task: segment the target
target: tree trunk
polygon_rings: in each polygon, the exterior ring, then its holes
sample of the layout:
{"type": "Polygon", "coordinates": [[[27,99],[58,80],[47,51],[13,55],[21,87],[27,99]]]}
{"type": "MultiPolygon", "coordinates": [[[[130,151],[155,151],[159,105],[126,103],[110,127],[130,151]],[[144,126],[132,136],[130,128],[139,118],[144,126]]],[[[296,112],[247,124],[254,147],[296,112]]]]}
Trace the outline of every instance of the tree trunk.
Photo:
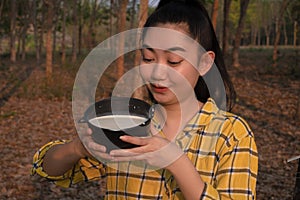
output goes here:
{"type": "Polygon", "coordinates": [[[77,51],[78,49],[77,50],[78,42],[78,20],[77,15],[78,11],[77,13],[78,7],[77,8],[78,4],[78,0],[76,0],[74,4],[73,5],[73,22],[72,39],[72,63],[75,63],[77,59],[77,51]]]}
{"type": "Polygon", "coordinates": [[[15,41],[18,41],[16,42],[17,44],[16,53],[16,57],[18,60],[20,53],[21,41],[21,37],[20,30],[15,31],[19,33],[20,34],[16,34],[16,38],[15,41]]]}
{"type": "Polygon", "coordinates": [[[51,0],[44,0],[45,5],[47,5],[47,20],[46,24],[47,28],[46,43],[46,72],[47,84],[50,84],[52,80],[52,65],[53,53],[52,34],[53,25],[54,7],[54,2],[51,0]]]}
{"type": "Polygon", "coordinates": [[[46,12],[45,5],[42,5],[41,20],[41,24],[40,24],[41,26],[39,34],[39,38],[38,38],[39,40],[38,45],[39,43],[38,49],[40,57],[42,57],[42,48],[44,45],[44,35],[45,27],[45,23],[43,23],[45,20],[46,15],[45,17],[46,12]]]}
{"type": "Polygon", "coordinates": [[[141,28],[143,27],[148,17],[148,0],[143,0],[145,1],[141,1],[140,4],[139,18],[139,22],[138,27],[141,28]]]}
{"type": "Polygon", "coordinates": [[[283,19],[283,26],[284,40],[284,45],[288,45],[288,39],[286,27],[286,22],[284,18],[283,19]]]}
{"type": "Polygon", "coordinates": [[[94,47],[95,43],[95,28],[94,26],[96,17],[97,5],[97,0],[94,0],[92,4],[93,5],[92,8],[91,16],[89,21],[89,25],[88,30],[89,30],[88,34],[89,33],[87,38],[88,48],[91,49],[94,47]]]}
{"type": "Polygon", "coordinates": [[[273,52],[273,67],[277,67],[278,53],[278,46],[280,38],[281,26],[283,22],[284,13],[290,1],[288,0],[283,0],[281,4],[279,15],[276,22],[277,26],[277,28],[275,38],[273,52]]]}
{"type": "Polygon", "coordinates": [[[4,1],[0,1],[0,21],[1,21],[3,9],[5,1],[3,0],[4,1]]]}
{"type": "MultiPolygon", "coordinates": [[[[4,1],[0,1],[0,22],[2,18],[2,14],[5,1],[3,0],[4,1]]],[[[2,53],[1,42],[0,43],[0,55],[2,53]]]]}
{"type": "MultiPolygon", "coordinates": [[[[118,59],[117,60],[117,74],[118,78],[122,77],[122,76],[124,73],[124,53],[125,39],[123,34],[120,34],[118,48],[118,55],[120,55],[118,59]]],[[[118,27],[119,33],[125,31],[126,25],[126,12],[127,8],[128,0],[120,0],[119,3],[120,7],[119,16],[119,20],[118,27]]]]}
{"type": "Polygon", "coordinates": [[[238,26],[235,36],[235,38],[232,55],[233,64],[231,64],[235,67],[239,67],[240,66],[239,59],[239,50],[241,39],[242,32],[244,25],[245,18],[248,5],[250,0],[242,0],[244,1],[240,1],[240,14],[238,26]]]}
{"type": "MultiPolygon", "coordinates": [[[[113,35],[114,31],[114,22],[115,16],[114,18],[115,14],[115,2],[114,0],[110,0],[110,6],[109,21],[109,37],[111,37],[113,35]]],[[[113,48],[112,47],[116,45],[116,41],[112,41],[110,40],[107,46],[108,46],[109,50],[110,48],[112,52],[113,50],[113,48]]]]}
{"type": "MultiPolygon", "coordinates": [[[[135,18],[135,14],[136,12],[135,8],[136,4],[136,0],[132,0],[132,5],[130,13],[130,29],[133,29],[135,25],[135,20],[136,22],[135,18]]],[[[144,2],[142,1],[139,3],[141,4],[144,2]]],[[[147,1],[149,0],[145,0],[147,1]]]]}
{"type": "MultiPolygon", "coordinates": [[[[139,14],[138,21],[139,21],[138,28],[142,28],[146,21],[148,16],[148,0],[145,0],[140,2],[139,14]]],[[[136,52],[134,66],[137,66],[140,62],[141,57],[140,52],[139,50],[137,51],[136,52]]],[[[140,39],[140,35],[139,34],[136,41],[137,45],[140,39]]]]}
{"type": "Polygon", "coordinates": [[[110,0],[110,18],[109,22],[110,26],[110,36],[114,35],[113,34],[113,26],[114,12],[114,8],[113,10],[114,6],[114,0],[110,0]]]}
{"type": "Polygon", "coordinates": [[[55,64],[56,59],[55,61],[56,57],[56,47],[57,33],[57,27],[55,24],[53,28],[53,34],[52,32],[53,36],[52,42],[53,56],[53,61],[55,64]]]}
{"type": "Polygon", "coordinates": [[[219,0],[214,0],[213,6],[212,9],[211,19],[212,23],[213,26],[215,31],[216,31],[217,21],[218,12],[219,0]]]}
{"type": "Polygon", "coordinates": [[[266,46],[269,46],[270,44],[270,33],[268,32],[266,32],[266,46]]]}
{"type": "MultiPolygon", "coordinates": [[[[3,1],[0,1],[0,22],[2,18],[2,16],[4,6],[5,0],[1,0],[3,1]]],[[[0,41],[0,54],[2,54],[2,46],[1,48],[2,45],[0,41]]]]}
{"type": "Polygon", "coordinates": [[[37,19],[37,4],[36,0],[33,0],[33,16],[32,16],[34,31],[34,40],[35,46],[36,60],[38,64],[40,61],[39,47],[38,40],[38,34],[37,19]]]}
{"type": "Polygon", "coordinates": [[[261,32],[259,28],[257,38],[257,45],[260,46],[261,44],[261,32]]]}
{"type": "Polygon", "coordinates": [[[81,55],[82,51],[82,10],[81,1],[79,1],[78,4],[78,19],[77,17],[78,23],[78,55],[81,55]]]}
{"type": "Polygon", "coordinates": [[[251,45],[254,46],[258,43],[256,42],[257,40],[257,32],[258,34],[257,27],[255,26],[251,28],[251,45]]]}
{"type": "Polygon", "coordinates": [[[62,32],[61,49],[61,63],[64,64],[65,64],[66,58],[65,40],[66,30],[66,13],[67,11],[66,6],[66,2],[67,1],[63,0],[62,5],[63,3],[62,14],[62,32]]]}
{"type": "Polygon", "coordinates": [[[11,0],[10,20],[10,61],[12,62],[16,62],[16,47],[15,43],[16,35],[16,22],[17,8],[17,4],[16,0],[11,0]]]}
{"type": "Polygon", "coordinates": [[[21,29],[21,48],[20,54],[21,56],[21,60],[24,61],[25,61],[26,57],[26,38],[28,27],[30,23],[31,17],[30,11],[32,10],[32,2],[23,1],[22,4],[22,23],[23,25],[21,29]]]}
{"type": "MultiPolygon", "coordinates": [[[[142,28],[144,25],[147,19],[148,15],[148,0],[143,0],[145,1],[141,1],[139,10],[139,14],[138,21],[139,21],[138,28],[142,28]]],[[[144,94],[145,93],[145,89],[144,87],[140,87],[134,91],[133,97],[143,99],[145,99],[144,94]]],[[[139,49],[137,49],[136,52],[135,57],[134,66],[138,66],[140,64],[141,60],[141,54],[139,49]]],[[[136,45],[139,46],[138,44],[140,40],[140,35],[137,35],[136,45]]],[[[135,83],[138,83],[138,77],[136,77],[135,83]]]]}
{"type": "Polygon", "coordinates": [[[297,43],[297,31],[298,33],[297,26],[297,20],[294,20],[294,24],[293,39],[293,46],[296,47],[297,43]]]}
{"type": "Polygon", "coordinates": [[[223,15],[224,15],[223,20],[223,30],[222,43],[222,47],[223,55],[227,55],[229,46],[228,42],[229,22],[229,14],[231,2],[231,0],[224,0],[223,15]]]}
{"type": "Polygon", "coordinates": [[[21,45],[22,43],[21,48],[21,60],[24,61],[25,61],[26,57],[26,33],[28,25],[27,27],[27,24],[24,28],[23,33],[22,31],[21,42],[22,40],[21,45]]]}
{"type": "Polygon", "coordinates": [[[60,7],[59,2],[55,1],[54,0],[54,4],[53,21],[53,38],[52,42],[53,48],[52,46],[53,52],[53,62],[55,62],[56,57],[55,53],[56,55],[56,46],[57,32],[59,21],[59,16],[58,18],[59,12],[60,7]]]}

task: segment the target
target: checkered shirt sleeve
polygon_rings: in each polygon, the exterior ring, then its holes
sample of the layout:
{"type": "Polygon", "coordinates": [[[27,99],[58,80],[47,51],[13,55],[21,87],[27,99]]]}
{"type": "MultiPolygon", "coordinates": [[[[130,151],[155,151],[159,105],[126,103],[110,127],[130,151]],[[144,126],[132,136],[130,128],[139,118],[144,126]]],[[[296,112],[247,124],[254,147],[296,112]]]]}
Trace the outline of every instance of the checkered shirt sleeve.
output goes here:
{"type": "Polygon", "coordinates": [[[80,159],[78,163],[71,169],[64,174],[60,176],[49,176],[43,169],[42,165],[44,156],[48,150],[52,147],[56,145],[64,144],[68,141],[62,140],[53,141],[48,143],[39,149],[35,154],[33,158],[33,166],[31,170],[31,174],[32,176],[37,174],[55,183],[55,184],[65,188],[69,187],[73,184],[75,184],[79,182],[84,181],[98,180],[105,177],[105,166],[97,161],[90,158],[84,158],[80,159]]]}

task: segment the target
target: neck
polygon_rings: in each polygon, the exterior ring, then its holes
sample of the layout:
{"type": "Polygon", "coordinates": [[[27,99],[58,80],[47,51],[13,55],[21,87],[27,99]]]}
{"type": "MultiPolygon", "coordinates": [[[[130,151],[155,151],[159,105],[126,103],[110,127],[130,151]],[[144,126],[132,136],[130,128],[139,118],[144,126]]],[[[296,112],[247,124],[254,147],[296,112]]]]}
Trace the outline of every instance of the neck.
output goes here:
{"type": "Polygon", "coordinates": [[[186,125],[196,113],[200,110],[203,105],[203,103],[199,102],[196,98],[192,98],[192,99],[184,101],[169,105],[164,105],[159,109],[161,122],[163,121],[163,130],[168,139],[174,139],[179,132],[183,130],[186,125]]]}

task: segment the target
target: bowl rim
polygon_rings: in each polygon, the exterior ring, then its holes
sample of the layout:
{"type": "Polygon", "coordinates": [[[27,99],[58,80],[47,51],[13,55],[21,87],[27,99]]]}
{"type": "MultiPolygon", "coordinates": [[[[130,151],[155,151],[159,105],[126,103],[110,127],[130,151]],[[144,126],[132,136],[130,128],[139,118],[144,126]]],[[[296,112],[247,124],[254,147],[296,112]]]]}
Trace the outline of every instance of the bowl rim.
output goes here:
{"type": "Polygon", "coordinates": [[[131,97],[122,97],[114,96],[112,97],[104,98],[92,104],[86,109],[82,118],[77,121],[80,123],[89,123],[90,120],[96,117],[106,116],[111,115],[129,115],[143,117],[147,119],[144,123],[148,122],[149,121],[153,118],[154,112],[154,106],[145,101],[137,98],[131,97]],[[123,102],[121,101],[128,102],[129,106],[131,101],[138,103],[139,103],[146,107],[147,111],[145,114],[130,112],[128,107],[128,111],[118,111],[118,113],[113,113],[110,107],[110,111],[105,112],[101,113],[96,113],[96,106],[101,103],[108,103],[114,101],[123,102]],[[92,115],[94,116],[90,117],[90,113],[94,114],[92,115]]]}

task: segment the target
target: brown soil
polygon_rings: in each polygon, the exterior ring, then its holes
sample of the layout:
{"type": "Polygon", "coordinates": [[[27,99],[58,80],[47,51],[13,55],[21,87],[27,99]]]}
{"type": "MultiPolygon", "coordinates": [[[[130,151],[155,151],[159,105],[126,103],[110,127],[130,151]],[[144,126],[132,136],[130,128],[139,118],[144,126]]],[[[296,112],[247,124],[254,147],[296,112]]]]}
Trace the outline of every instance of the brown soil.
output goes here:
{"type": "MultiPolygon", "coordinates": [[[[28,61],[12,65],[2,59],[0,63],[1,100],[3,104],[0,108],[0,155],[1,159],[0,174],[0,199],[97,199],[104,193],[103,184],[105,180],[87,183],[82,183],[68,189],[59,188],[41,179],[29,175],[33,156],[36,150],[44,144],[54,139],[70,139],[75,136],[76,132],[73,121],[70,97],[75,73],[69,73],[70,68],[55,67],[55,79],[53,85],[45,85],[44,76],[44,71],[42,67],[33,67],[33,70],[27,73],[21,82],[17,82],[19,72],[33,66],[34,62],[28,61]]],[[[295,176],[298,165],[297,161],[288,163],[287,159],[300,154],[300,121],[297,115],[297,107],[300,100],[300,85],[299,50],[282,50],[278,68],[271,68],[270,50],[247,49],[241,51],[241,68],[228,67],[237,91],[237,103],[233,111],[246,119],[254,131],[259,152],[259,169],[257,189],[257,199],[292,199],[295,185],[295,176]]]]}

